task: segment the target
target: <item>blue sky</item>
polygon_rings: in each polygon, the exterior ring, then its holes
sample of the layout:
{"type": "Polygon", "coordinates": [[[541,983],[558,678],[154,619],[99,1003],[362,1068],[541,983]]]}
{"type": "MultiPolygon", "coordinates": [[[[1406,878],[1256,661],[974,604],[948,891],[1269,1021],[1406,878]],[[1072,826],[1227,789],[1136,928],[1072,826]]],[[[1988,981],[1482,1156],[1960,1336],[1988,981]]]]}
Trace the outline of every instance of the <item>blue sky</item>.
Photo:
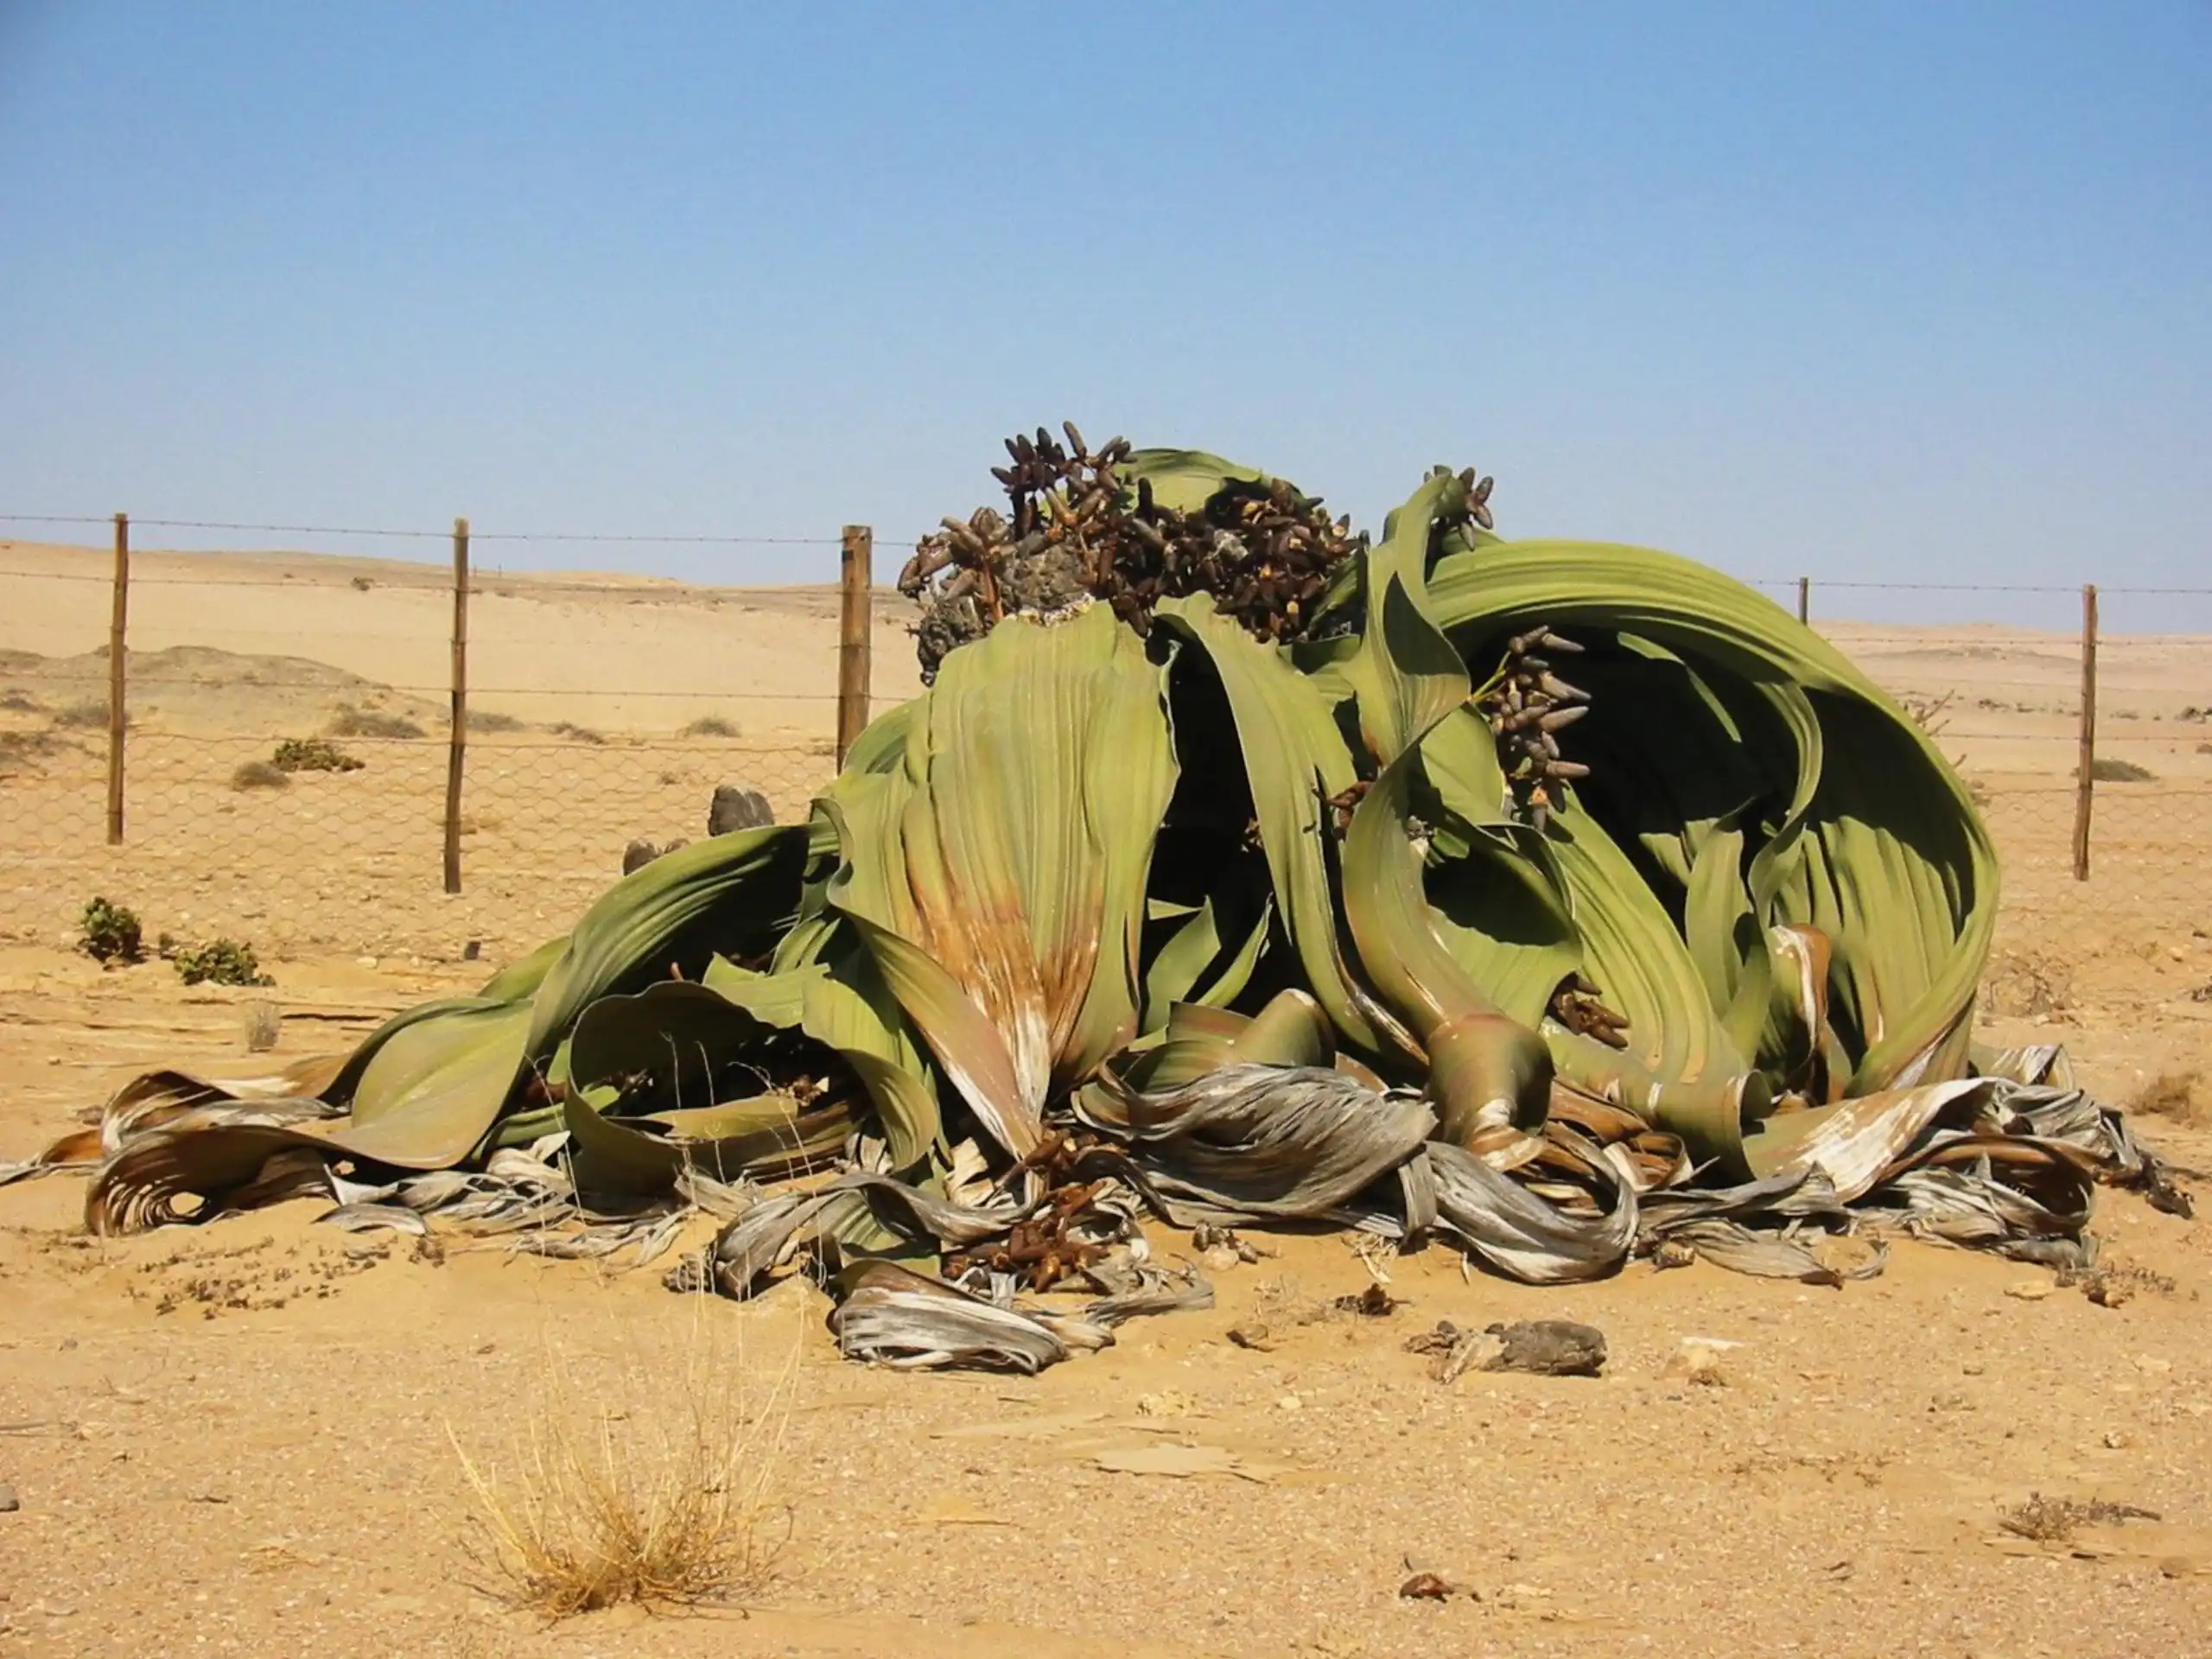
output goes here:
{"type": "MultiPolygon", "coordinates": [[[[1091,435],[1208,448],[1286,474],[1371,524],[1439,460],[1494,472],[1502,528],[1665,545],[1752,576],[2212,586],[2212,5],[2163,3],[904,6],[0,2],[0,512],[437,526],[830,537],[849,519],[901,540],[984,499],[1004,433],[1071,415],[1091,435]]],[[[511,563],[643,569],[718,580],[809,578],[826,569],[810,550],[562,545],[509,550],[511,563]]]]}

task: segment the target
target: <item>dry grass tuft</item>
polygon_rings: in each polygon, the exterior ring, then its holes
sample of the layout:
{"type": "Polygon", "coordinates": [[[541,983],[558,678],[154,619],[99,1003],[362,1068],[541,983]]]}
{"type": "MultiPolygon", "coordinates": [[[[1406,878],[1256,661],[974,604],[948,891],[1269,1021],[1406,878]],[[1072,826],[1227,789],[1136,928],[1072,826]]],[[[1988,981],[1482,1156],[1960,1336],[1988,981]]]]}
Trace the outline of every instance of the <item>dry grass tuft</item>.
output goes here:
{"type": "Polygon", "coordinates": [[[289,786],[290,779],[286,771],[270,762],[255,760],[243,763],[232,772],[230,781],[232,789],[238,791],[258,789],[283,789],[289,786]]]}
{"type": "Polygon", "coordinates": [[[338,705],[326,728],[331,736],[391,740],[422,739],[426,734],[423,726],[407,717],[341,703],[338,705]]]}
{"type": "Polygon", "coordinates": [[[49,731],[0,730],[0,771],[10,770],[58,753],[69,745],[49,731]]]}
{"type": "MultiPolygon", "coordinates": [[[[791,1509],[779,1498],[780,1459],[800,1350],[794,1338],[787,1363],[763,1369],[715,1351],[725,1344],[707,1335],[650,1365],[635,1357],[615,1389],[556,1357],[545,1368],[543,1396],[531,1405],[505,1467],[478,1460],[454,1441],[480,1512],[463,1548],[485,1581],[479,1586],[512,1605],[555,1619],[632,1602],[658,1609],[745,1603],[772,1583],[791,1529],[791,1509]]],[[[724,1304],[705,1308],[696,1324],[726,1328],[740,1316],[724,1304]]]]}
{"type": "Polygon", "coordinates": [[[66,728],[83,729],[106,727],[109,721],[109,705],[105,699],[87,697],[73,701],[56,709],[53,717],[56,726],[66,728]]]}
{"type": "Polygon", "coordinates": [[[2082,1526],[2105,1524],[2134,1519],[2159,1520],[2158,1513],[2134,1506],[2099,1500],[2082,1501],[2048,1498],[2038,1493],[2001,1515],[1999,1524],[2006,1531],[2037,1542],[2065,1543],[2071,1541],[2082,1526]]]}
{"type": "Polygon", "coordinates": [[[2010,1017],[2032,1017],[2066,1012],[2072,1005],[2069,967],[2056,958],[2000,951],[1993,960],[1985,978],[1985,1000],[1990,1011],[2010,1017]]]}
{"type": "Polygon", "coordinates": [[[689,738],[735,739],[741,736],[741,729],[736,722],[721,715],[708,715],[693,720],[683,728],[680,735],[689,738]]]}
{"type": "Polygon", "coordinates": [[[2131,1103],[2131,1109],[2140,1114],[2158,1116],[2194,1127],[2212,1127],[2212,1099],[2206,1098],[2201,1071],[2162,1072],[2145,1084],[2131,1103]]]}
{"type": "Polygon", "coordinates": [[[2130,760],[2110,757],[2098,757],[2092,761],[2091,774],[2094,780],[2107,782],[2145,782],[2156,780],[2156,774],[2148,768],[2130,760]]]}

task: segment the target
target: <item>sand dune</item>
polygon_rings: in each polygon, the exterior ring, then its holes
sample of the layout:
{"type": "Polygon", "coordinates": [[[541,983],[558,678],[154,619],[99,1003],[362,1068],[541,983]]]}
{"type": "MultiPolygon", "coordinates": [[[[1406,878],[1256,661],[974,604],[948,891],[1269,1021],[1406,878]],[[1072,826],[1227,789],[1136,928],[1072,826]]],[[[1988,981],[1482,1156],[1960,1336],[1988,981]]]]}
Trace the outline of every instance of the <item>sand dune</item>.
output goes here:
{"type": "MultiPolygon", "coordinates": [[[[479,570],[470,607],[470,678],[478,706],[536,722],[563,719],[613,731],[671,732],[702,716],[722,716],[753,732],[820,735],[834,730],[837,601],[834,587],[713,588],[627,575],[499,574],[479,570]]],[[[411,696],[442,702],[450,685],[451,573],[435,564],[304,554],[187,554],[133,551],[130,644],[139,653],[191,645],[249,656],[305,657],[411,696]]],[[[111,555],[104,550],[0,541],[0,648],[67,658],[105,647],[110,620],[111,555]]],[[[873,695],[887,704],[919,689],[906,625],[912,609],[887,588],[878,595],[873,695]]]]}

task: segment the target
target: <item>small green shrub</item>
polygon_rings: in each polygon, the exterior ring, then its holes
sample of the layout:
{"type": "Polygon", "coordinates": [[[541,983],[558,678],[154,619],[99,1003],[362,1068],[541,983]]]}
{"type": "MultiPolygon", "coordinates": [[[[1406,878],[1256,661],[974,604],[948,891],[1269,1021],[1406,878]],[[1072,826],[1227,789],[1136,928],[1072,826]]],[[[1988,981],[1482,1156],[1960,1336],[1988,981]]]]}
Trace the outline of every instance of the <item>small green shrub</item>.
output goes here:
{"type": "Polygon", "coordinates": [[[10,689],[0,694],[0,709],[11,712],[31,713],[39,711],[43,706],[35,695],[21,689],[10,689]]]}
{"type": "Polygon", "coordinates": [[[105,964],[113,963],[137,963],[143,959],[143,935],[140,920],[129,908],[112,905],[103,897],[94,897],[86,905],[79,920],[84,937],[81,948],[92,958],[105,964]]]}
{"type": "Polygon", "coordinates": [[[681,735],[690,738],[708,738],[734,739],[741,736],[741,729],[734,721],[718,715],[707,715],[693,721],[682,728],[681,735]]]}
{"type": "Polygon", "coordinates": [[[416,722],[404,716],[357,708],[352,704],[340,703],[327,728],[331,736],[395,740],[419,739],[426,735],[423,728],[416,722]]]}
{"type": "Polygon", "coordinates": [[[467,728],[473,732],[498,733],[510,733],[524,729],[527,723],[515,715],[497,711],[471,709],[467,716],[467,728]]]}
{"type": "Polygon", "coordinates": [[[277,745],[270,764],[279,772],[349,772],[362,769],[365,763],[326,738],[285,739],[277,745]]]}
{"type": "Polygon", "coordinates": [[[607,741],[604,735],[596,731],[571,722],[561,721],[550,725],[547,729],[551,733],[581,743],[602,747],[607,741]]]}
{"type": "Polygon", "coordinates": [[[287,772],[280,764],[255,760],[241,764],[232,773],[230,780],[232,789],[241,791],[257,789],[281,789],[288,787],[290,780],[287,772]]]}
{"type": "Polygon", "coordinates": [[[243,988],[271,985],[274,980],[261,972],[256,954],[249,944],[219,937],[200,946],[173,946],[168,955],[185,985],[211,983],[243,988]]]}
{"type": "Polygon", "coordinates": [[[2097,781],[2126,783],[2154,781],[2157,775],[2147,768],[2129,760],[2108,757],[2098,757],[2092,761],[2091,778],[2097,781]]]}
{"type": "Polygon", "coordinates": [[[105,699],[87,697],[73,701],[56,709],[54,717],[56,726],[71,728],[92,728],[106,727],[109,717],[109,706],[105,699]]]}

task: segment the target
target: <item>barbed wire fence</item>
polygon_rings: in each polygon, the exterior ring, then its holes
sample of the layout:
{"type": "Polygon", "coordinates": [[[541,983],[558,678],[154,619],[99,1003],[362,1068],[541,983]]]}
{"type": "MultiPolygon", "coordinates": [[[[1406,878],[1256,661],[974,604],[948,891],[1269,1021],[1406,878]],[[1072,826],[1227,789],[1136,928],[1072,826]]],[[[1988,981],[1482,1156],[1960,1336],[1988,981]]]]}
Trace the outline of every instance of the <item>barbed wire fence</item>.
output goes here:
{"type": "MultiPolygon", "coordinates": [[[[249,936],[265,954],[506,959],[568,925],[622,869],[626,846],[701,839],[717,787],[758,792],[778,822],[801,819],[868,709],[904,699],[918,683],[887,649],[880,686],[840,687],[854,671],[836,589],[854,538],[454,531],[195,520],[88,520],[48,516],[0,524],[112,528],[115,550],[0,541],[0,839],[8,856],[6,932],[48,942],[67,935],[92,893],[131,905],[152,934],[249,936]],[[599,546],[633,559],[639,545],[780,550],[803,584],[715,586],[652,578],[514,573],[471,562],[485,550],[552,542],[599,546]],[[455,566],[321,554],[133,551],[148,531],[452,543],[455,566]]],[[[902,626],[893,594],[860,612],[861,636],[902,626]]]]}
{"type": "MultiPolygon", "coordinates": [[[[621,869],[626,845],[700,838],[717,786],[759,791],[779,822],[801,818],[865,716],[918,690],[903,602],[868,582],[874,537],[857,527],[838,537],[405,529],[204,520],[0,515],[0,844],[9,861],[0,936],[60,943],[94,893],[134,906],[151,932],[249,937],[270,956],[507,959],[568,926],[621,869]],[[553,546],[715,549],[742,567],[762,549],[808,579],[798,584],[736,585],[486,569],[471,551],[553,546]],[[258,538],[268,550],[131,551],[133,531],[258,538]],[[342,543],[451,543],[455,567],[349,553],[342,543]],[[15,528],[113,533],[110,550],[4,539],[15,528]],[[335,541],[341,550],[299,555],[274,537],[335,541]]],[[[2122,935],[2144,957],[2138,996],[2212,995],[2202,950],[2212,904],[2212,588],[1897,583],[1783,578],[1753,582],[1824,633],[1920,719],[1974,785],[2005,863],[2005,901],[1995,996],[2002,1012],[2040,1017],[2095,991],[2069,984],[2064,942],[2085,930],[2122,935]],[[1945,627],[1823,619],[1830,594],[1939,596],[1967,615],[1945,627]],[[2159,631],[2098,632],[2100,598],[2158,617],[2159,631]],[[2001,602],[2026,621],[1989,625],[1971,613],[2001,602]]]]}
{"type": "Polygon", "coordinates": [[[1754,582],[1831,639],[1929,730],[1972,786],[1999,855],[2004,895],[1985,1007],[1990,1014],[2045,1024],[2177,1017],[2193,1026],[2212,1013],[2212,588],[1832,582],[1799,578],[1754,582]],[[1830,588],[1930,618],[1925,625],[1823,620],[1818,601],[1830,588]],[[2000,607],[2028,620],[1999,624],[1977,620],[2000,607]],[[2101,618],[2117,612],[2134,626],[2107,632],[2101,618]]]}

